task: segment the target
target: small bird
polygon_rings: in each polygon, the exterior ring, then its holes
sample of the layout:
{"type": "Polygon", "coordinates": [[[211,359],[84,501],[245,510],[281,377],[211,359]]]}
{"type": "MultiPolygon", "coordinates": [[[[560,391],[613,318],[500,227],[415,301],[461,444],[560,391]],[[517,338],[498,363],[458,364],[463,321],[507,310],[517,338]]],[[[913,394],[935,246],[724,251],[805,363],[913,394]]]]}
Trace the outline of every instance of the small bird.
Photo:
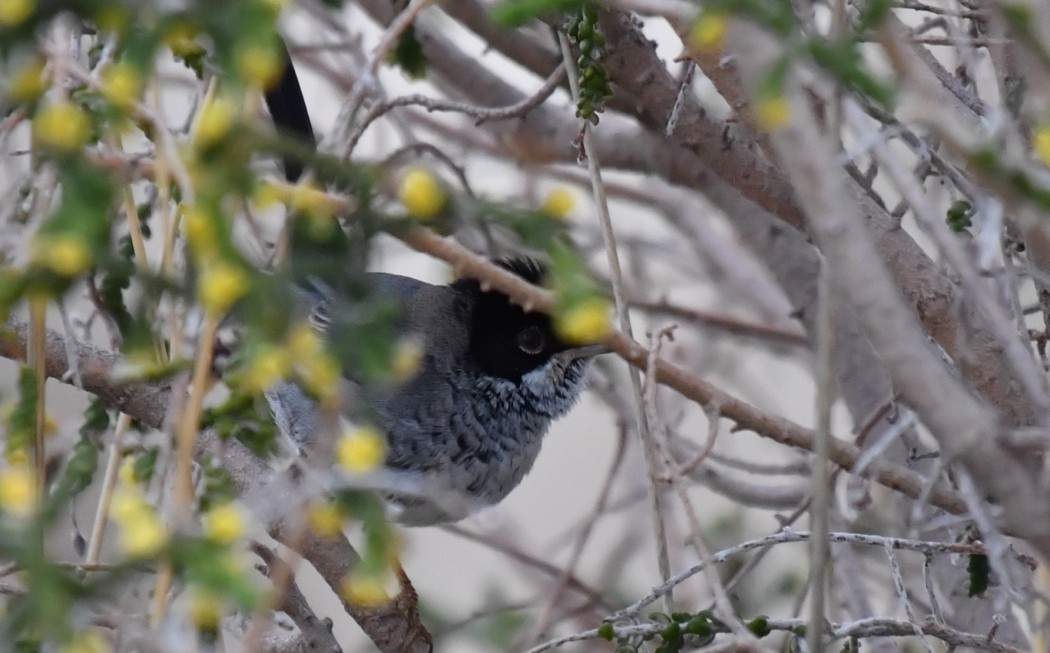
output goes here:
{"type": "MultiPolygon", "coordinates": [[[[402,312],[401,335],[420,338],[423,353],[414,376],[399,384],[369,388],[347,378],[350,397],[346,404],[355,417],[369,416],[387,439],[386,471],[413,490],[403,495],[388,491],[399,522],[408,525],[426,525],[460,520],[476,510],[502,501],[532,468],[551,422],[567,413],[581,394],[588,361],[606,349],[600,345],[572,346],[558,336],[548,315],[523,310],[498,291],[483,289],[478,281],[462,279],[444,287],[393,274],[371,273],[368,278],[379,295],[395,300],[402,312]]],[[[322,427],[319,407],[298,386],[285,382],[266,394],[280,431],[301,447],[314,445],[322,427]]],[[[340,307],[331,290],[318,282],[302,290],[302,301],[310,307],[310,322],[337,340],[340,307]]],[[[532,259],[503,259],[496,263],[532,283],[542,283],[545,269],[532,259]]]]}
{"type": "MultiPolygon", "coordinates": [[[[544,436],[553,420],[566,414],[580,396],[588,361],[607,350],[600,345],[572,346],[557,336],[548,315],[523,310],[501,292],[483,289],[479,281],[464,279],[443,287],[398,275],[374,273],[368,275],[374,291],[395,303],[401,311],[400,336],[416,336],[423,342],[421,362],[413,377],[398,385],[369,387],[356,381],[351,370],[344,370],[344,403],[352,418],[371,419],[387,438],[385,472],[403,492],[384,487],[384,493],[398,510],[397,520],[406,525],[426,525],[460,520],[480,508],[501,502],[522,480],[535,463],[544,436]]],[[[326,430],[319,407],[299,386],[285,382],[266,393],[279,430],[299,448],[311,449],[326,430]]],[[[293,64],[285,49],[285,67],[279,82],[266,92],[266,103],[278,132],[316,147],[309,115],[293,64]]],[[[311,323],[333,340],[339,340],[340,313],[349,307],[331,288],[317,281],[299,289],[299,300],[311,323]]],[[[531,258],[497,260],[497,264],[532,283],[541,284],[546,270],[531,258]]],[[[303,161],[289,154],[283,160],[286,177],[293,182],[303,173],[303,161]]]]}

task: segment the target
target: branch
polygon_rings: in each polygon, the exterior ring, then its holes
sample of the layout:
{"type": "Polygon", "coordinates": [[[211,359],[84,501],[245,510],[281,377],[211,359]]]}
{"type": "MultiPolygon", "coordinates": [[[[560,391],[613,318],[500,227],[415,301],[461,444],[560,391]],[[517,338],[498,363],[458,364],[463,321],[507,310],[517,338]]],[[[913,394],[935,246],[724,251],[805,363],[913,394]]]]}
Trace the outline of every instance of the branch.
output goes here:
{"type": "MultiPolygon", "coordinates": [[[[164,382],[137,381],[132,383],[121,383],[115,380],[118,375],[118,366],[124,359],[117,353],[104,351],[85,343],[73,343],[71,349],[73,356],[77,362],[84,390],[98,397],[108,406],[114,407],[153,428],[159,429],[163,427],[171,397],[171,386],[164,382]]],[[[71,384],[71,370],[66,341],[62,335],[49,330],[46,335],[45,352],[46,376],[71,384]]],[[[0,356],[24,363],[27,358],[27,346],[28,324],[18,321],[10,321],[0,334],[0,356]]]]}
{"type": "MultiPolygon", "coordinates": [[[[301,640],[307,650],[339,652],[341,648],[333,635],[331,620],[319,620],[296,583],[292,579],[283,591],[280,602],[277,608],[289,616],[299,629],[301,640]]],[[[270,548],[254,541],[250,549],[263,561],[265,574],[269,578],[282,577],[293,578],[294,571],[288,568],[288,564],[270,548]]]]}
{"type": "MultiPolygon", "coordinates": [[[[786,92],[791,105],[792,123],[770,135],[781,157],[791,157],[792,165],[786,168],[806,209],[810,227],[818,242],[840,291],[849,298],[872,343],[890,372],[895,387],[922,418],[939,442],[943,455],[966,464],[982,487],[1001,507],[1002,524],[1016,535],[1026,538],[1046,556],[1050,556],[1050,503],[1038,498],[1046,495],[1033,466],[998,444],[996,415],[964,386],[930,345],[910,307],[905,304],[883,258],[864,225],[864,214],[853,193],[847,191],[851,184],[836,161],[835,150],[818,125],[809,102],[797,84],[789,83],[786,92]]],[[[752,25],[735,20],[732,33],[735,49],[747,55],[739,57],[745,82],[756,88],[779,54],[767,35],[752,25]]],[[[1012,376],[999,355],[994,356],[1001,373],[996,382],[1002,384],[1012,376]]]]}
{"type": "MultiPolygon", "coordinates": [[[[739,427],[789,446],[812,451],[815,440],[814,432],[786,419],[766,413],[749,404],[726,393],[704,380],[663,359],[656,360],[656,379],[703,406],[717,406],[722,417],[735,421],[739,427]]],[[[554,305],[552,292],[536,287],[449,239],[442,238],[425,229],[417,228],[398,234],[412,248],[448,262],[459,275],[478,279],[501,291],[527,310],[551,311],[554,305]]],[[[925,495],[929,481],[919,474],[881,460],[873,462],[869,470],[871,477],[881,484],[916,499],[925,495]]],[[[648,360],[648,350],[619,332],[615,332],[604,342],[625,360],[645,371],[648,360]]],[[[857,447],[834,436],[829,443],[829,459],[846,471],[851,471],[862,454],[857,447]]],[[[966,514],[965,503],[959,495],[939,485],[930,492],[930,503],[954,514],[966,514]]]]}
{"type": "MultiPolygon", "coordinates": [[[[829,532],[828,542],[868,546],[876,546],[893,550],[907,550],[932,555],[955,554],[971,555],[988,553],[982,544],[913,540],[847,532],[829,532]]],[[[811,532],[786,529],[775,534],[744,542],[711,555],[712,563],[719,564],[737,555],[773,545],[788,543],[808,542],[811,537],[811,532]]],[[[700,562],[670,578],[666,583],[656,587],[646,596],[606,618],[610,622],[637,617],[645,607],[651,604],[673,588],[704,570],[705,562],[700,562]]],[[[1032,571],[1037,567],[1036,561],[1026,556],[1017,554],[1017,559],[1032,571]]]]}

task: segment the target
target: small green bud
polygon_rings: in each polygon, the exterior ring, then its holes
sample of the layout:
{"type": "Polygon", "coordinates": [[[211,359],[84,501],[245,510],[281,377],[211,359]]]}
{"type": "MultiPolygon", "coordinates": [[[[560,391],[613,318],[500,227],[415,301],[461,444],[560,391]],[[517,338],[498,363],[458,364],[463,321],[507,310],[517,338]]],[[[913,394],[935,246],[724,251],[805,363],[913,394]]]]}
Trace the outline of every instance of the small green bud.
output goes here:
{"type": "Polygon", "coordinates": [[[759,615],[753,619],[747,624],[747,628],[756,636],[760,638],[768,635],[771,631],[768,624],[768,617],[764,615],[759,615]]]}

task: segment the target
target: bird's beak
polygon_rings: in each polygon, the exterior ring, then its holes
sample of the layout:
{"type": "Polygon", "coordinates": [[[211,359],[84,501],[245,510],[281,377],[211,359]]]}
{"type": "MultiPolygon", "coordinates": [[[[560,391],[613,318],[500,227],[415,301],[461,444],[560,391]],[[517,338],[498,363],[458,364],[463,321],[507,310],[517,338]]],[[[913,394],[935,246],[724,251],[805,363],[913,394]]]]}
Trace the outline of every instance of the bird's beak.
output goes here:
{"type": "Polygon", "coordinates": [[[592,344],[565,350],[555,355],[561,358],[566,362],[580,359],[589,358],[602,354],[609,353],[612,351],[609,347],[603,344],[592,344]]]}

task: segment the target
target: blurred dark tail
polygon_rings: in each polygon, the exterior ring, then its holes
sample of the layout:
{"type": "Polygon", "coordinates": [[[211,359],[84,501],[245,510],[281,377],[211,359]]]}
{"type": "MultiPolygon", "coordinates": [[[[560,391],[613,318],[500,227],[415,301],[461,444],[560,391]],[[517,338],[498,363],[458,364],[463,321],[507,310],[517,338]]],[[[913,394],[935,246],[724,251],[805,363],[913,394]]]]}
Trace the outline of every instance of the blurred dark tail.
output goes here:
{"type": "MultiPolygon", "coordinates": [[[[283,40],[281,46],[284,52],[285,63],[281,77],[277,84],[265,93],[265,102],[278,132],[283,135],[300,140],[311,145],[316,145],[316,141],[301,87],[292,61],[283,40]]],[[[300,158],[289,154],[282,158],[286,179],[294,182],[302,175],[305,162],[300,158]]]]}

